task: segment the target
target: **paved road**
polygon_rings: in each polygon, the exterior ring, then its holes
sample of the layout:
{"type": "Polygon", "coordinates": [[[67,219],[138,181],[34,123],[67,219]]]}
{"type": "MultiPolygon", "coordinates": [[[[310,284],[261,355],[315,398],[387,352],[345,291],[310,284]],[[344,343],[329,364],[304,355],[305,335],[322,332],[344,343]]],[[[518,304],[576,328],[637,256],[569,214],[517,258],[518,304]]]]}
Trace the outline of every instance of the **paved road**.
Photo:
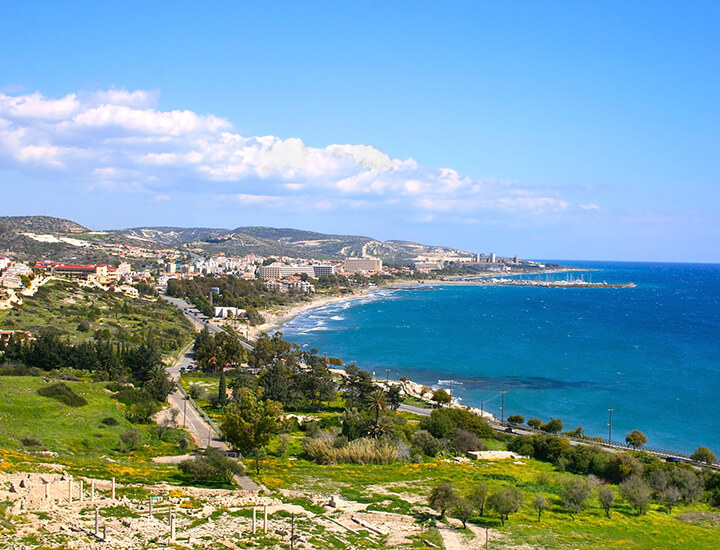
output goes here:
{"type": "MultiPolygon", "coordinates": [[[[224,330],[211,322],[210,319],[201,312],[192,304],[180,298],[170,297],[164,294],[160,294],[160,297],[172,305],[182,310],[186,317],[198,327],[207,327],[210,332],[214,334],[222,332],[224,330]]],[[[240,341],[242,346],[246,349],[251,350],[252,346],[241,339],[240,341]]]]}
{"type": "Polygon", "coordinates": [[[398,408],[399,411],[404,411],[423,416],[430,416],[433,409],[423,408],[411,405],[401,404],[398,408]]]}
{"type": "MultiPolygon", "coordinates": [[[[181,412],[177,419],[190,432],[199,447],[208,446],[215,448],[223,452],[232,451],[231,447],[225,442],[220,437],[204,419],[179,389],[168,396],[169,404],[181,412]]],[[[192,343],[185,348],[173,366],[168,369],[169,376],[179,384],[180,369],[189,367],[193,361],[194,356],[192,343]]],[[[257,491],[261,488],[248,476],[235,475],[234,479],[243,490],[257,491]]]]}

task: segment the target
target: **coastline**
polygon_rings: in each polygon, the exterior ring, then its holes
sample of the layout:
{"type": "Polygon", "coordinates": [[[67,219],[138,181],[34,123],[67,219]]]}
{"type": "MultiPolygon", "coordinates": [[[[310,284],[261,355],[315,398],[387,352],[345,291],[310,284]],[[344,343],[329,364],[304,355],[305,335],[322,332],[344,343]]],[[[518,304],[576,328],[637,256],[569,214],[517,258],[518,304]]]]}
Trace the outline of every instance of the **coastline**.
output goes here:
{"type": "MultiPolygon", "coordinates": [[[[347,302],[364,298],[379,290],[386,289],[421,288],[425,285],[416,281],[404,280],[391,283],[385,287],[363,288],[350,295],[343,295],[321,296],[306,303],[283,307],[272,313],[272,317],[263,324],[252,328],[249,334],[249,341],[254,342],[260,334],[279,330],[286,324],[301,314],[333,304],[347,302]]],[[[408,379],[398,380],[406,394],[432,405],[432,392],[422,392],[427,386],[408,379]]],[[[488,412],[466,404],[453,398],[448,407],[467,410],[487,421],[498,421],[495,417],[488,412]]],[[[375,383],[383,387],[386,381],[374,379],[375,383]]],[[[472,285],[473,280],[466,282],[472,285]]],[[[460,285],[464,281],[458,281],[460,285]]]]}
{"type": "Polygon", "coordinates": [[[265,333],[277,331],[300,314],[332,304],[342,303],[367,297],[378,288],[364,288],[358,290],[352,294],[342,295],[331,295],[317,296],[308,302],[281,307],[276,311],[267,313],[268,318],[264,324],[253,327],[249,332],[249,341],[254,342],[261,333],[265,333]]]}

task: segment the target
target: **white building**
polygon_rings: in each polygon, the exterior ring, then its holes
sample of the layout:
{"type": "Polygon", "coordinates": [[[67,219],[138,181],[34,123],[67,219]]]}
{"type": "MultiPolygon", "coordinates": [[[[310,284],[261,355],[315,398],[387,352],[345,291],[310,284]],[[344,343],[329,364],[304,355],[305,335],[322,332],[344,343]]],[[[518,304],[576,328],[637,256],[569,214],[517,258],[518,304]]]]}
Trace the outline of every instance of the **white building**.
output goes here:
{"type": "Polygon", "coordinates": [[[355,273],[380,273],[382,269],[382,260],[377,258],[346,258],[344,262],[344,268],[346,272],[355,273]]]}
{"type": "Polygon", "coordinates": [[[297,274],[306,274],[311,277],[315,277],[315,271],[313,267],[308,265],[306,266],[288,265],[277,262],[270,265],[258,267],[257,274],[260,279],[280,279],[297,274]]]}

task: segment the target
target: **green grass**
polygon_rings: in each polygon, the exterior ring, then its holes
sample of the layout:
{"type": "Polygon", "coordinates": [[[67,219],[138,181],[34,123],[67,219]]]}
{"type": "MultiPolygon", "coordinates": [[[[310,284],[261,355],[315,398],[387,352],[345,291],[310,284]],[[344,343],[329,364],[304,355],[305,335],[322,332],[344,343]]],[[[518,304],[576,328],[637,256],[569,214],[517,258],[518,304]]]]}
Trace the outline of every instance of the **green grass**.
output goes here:
{"type": "Polygon", "coordinates": [[[21,308],[0,311],[0,328],[16,330],[28,330],[34,333],[52,331],[75,343],[92,338],[96,331],[105,331],[112,339],[132,344],[140,342],[146,336],[156,337],[165,353],[177,352],[190,341],[193,331],[191,324],[178,309],[161,300],[153,301],[130,298],[120,294],[82,287],[72,281],[50,281],[40,288],[34,296],[25,298],[21,308]],[[90,323],[86,330],[83,323],[90,323]]]}
{"type": "Polygon", "coordinates": [[[133,425],[122,416],[123,405],[114,400],[105,389],[105,384],[87,381],[66,381],[65,384],[87,400],[88,404],[81,407],[70,407],[51,398],[43,397],[37,394],[38,389],[51,383],[36,377],[0,377],[0,450],[3,460],[0,468],[6,470],[41,469],[44,461],[60,462],[67,465],[73,473],[105,478],[114,476],[132,482],[157,482],[165,480],[177,483],[184,481],[176,467],[153,464],[150,457],[185,453],[177,447],[182,430],[168,430],[160,441],[155,425],[133,425]],[[138,429],[143,439],[133,452],[120,450],[119,435],[132,429],[138,429]],[[26,449],[20,441],[25,438],[39,439],[40,446],[26,449]],[[100,421],[108,416],[118,420],[118,426],[107,426],[100,421]],[[33,452],[46,451],[58,453],[60,457],[43,457],[33,452]]]}
{"type": "MultiPolygon", "coordinates": [[[[589,509],[577,515],[574,522],[562,507],[558,496],[560,483],[573,475],[555,471],[551,465],[533,460],[524,460],[518,465],[513,460],[461,463],[435,459],[420,464],[400,463],[385,465],[352,465],[320,466],[297,457],[293,460],[271,457],[259,478],[269,489],[298,488],[329,495],[340,494],[349,499],[369,504],[368,508],[418,516],[432,487],[442,481],[451,482],[460,495],[466,495],[476,483],[487,483],[491,491],[510,486],[519,487],[525,493],[525,503],[519,512],[511,516],[505,527],[501,527],[499,518],[491,513],[471,519],[471,523],[499,530],[503,536],[502,541],[495,541],[495,547],[516,547],[525,543],[534,548],[623,548],[643,549],[664,548],[691,548],[702,549],[716,547],[720,537],[720,527],[691,525],[677,520],[678,515],[687,510],[708,510],[700,504],[689,507],[678,507],[671,517],[654,503],[646,516],[636,517],[618,495],[611,519],[607,520],[594,495],[591,500],[589,509]],[[531,502],[535,494],[542,494],[551,504],[539,523],[531,502]]],[[[422,538],[433,541],[437,538],[429,529],[426,536],[418,537],[413,546],[423,546],[422,538]]]]}

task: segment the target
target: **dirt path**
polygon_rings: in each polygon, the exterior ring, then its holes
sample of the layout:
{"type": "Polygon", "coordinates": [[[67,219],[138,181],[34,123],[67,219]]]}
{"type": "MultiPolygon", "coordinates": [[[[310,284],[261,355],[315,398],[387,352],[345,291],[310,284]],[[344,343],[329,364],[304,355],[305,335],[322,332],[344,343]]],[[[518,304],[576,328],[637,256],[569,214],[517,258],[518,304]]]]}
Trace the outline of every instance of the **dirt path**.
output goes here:
{"type": "Polygon", "coordinates": [[[449,525],[437,523],[438,529],[442,537],[445,550],[484,550],[486,542],[486,535],[484,529],[468,523],[468,527],[474,535],[468,536],[458,530],[462,523],[457,522],[457,525],[453,524],[449,525]]]}

